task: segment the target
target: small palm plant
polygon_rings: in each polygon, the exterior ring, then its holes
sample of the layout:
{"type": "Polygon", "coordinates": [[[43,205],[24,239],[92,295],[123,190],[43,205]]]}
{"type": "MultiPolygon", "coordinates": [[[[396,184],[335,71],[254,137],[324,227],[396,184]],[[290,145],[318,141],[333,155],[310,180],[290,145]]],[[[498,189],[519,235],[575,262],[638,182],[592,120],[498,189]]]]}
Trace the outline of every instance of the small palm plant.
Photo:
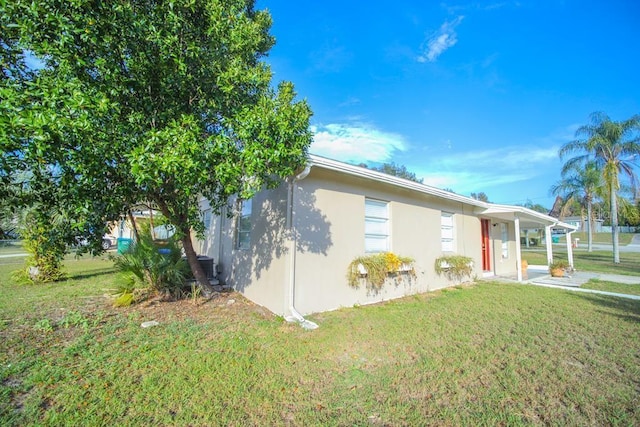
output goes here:
{"type": "Polygon", "coordinates": [[[129,273],[135,277],[137,284],[155,291],[174,296],[178,296],[185,282],[185,278],[188,271],[188,265],[182,257],[179,241],[175,236],[161,242],[156,241],[152,238],[149,225],[143,225],[140,231],[138,240],[130,247],[129,251],[115,258],[115,265],[122,273],[129,273]]]}

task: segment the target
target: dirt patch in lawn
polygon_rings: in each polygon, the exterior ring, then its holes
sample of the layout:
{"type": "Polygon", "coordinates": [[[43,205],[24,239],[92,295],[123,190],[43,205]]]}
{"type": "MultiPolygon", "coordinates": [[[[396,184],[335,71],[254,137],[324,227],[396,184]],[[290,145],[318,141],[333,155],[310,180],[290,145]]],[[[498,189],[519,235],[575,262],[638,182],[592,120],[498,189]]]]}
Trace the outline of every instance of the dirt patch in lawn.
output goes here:
{"type": "Polygon", "coordinates": [[[125,308],[112,308],[115,310],[139,314],[142,319],[164,322],[189,319],[199,322],[249,316],[258,316],[267,319],[275,315],[265,308],[250,301],[236,291],[218,293],[210,298],[187,298],[175,300],[168,300],[159,296],[151,298],[138,304],[125,308]]]}

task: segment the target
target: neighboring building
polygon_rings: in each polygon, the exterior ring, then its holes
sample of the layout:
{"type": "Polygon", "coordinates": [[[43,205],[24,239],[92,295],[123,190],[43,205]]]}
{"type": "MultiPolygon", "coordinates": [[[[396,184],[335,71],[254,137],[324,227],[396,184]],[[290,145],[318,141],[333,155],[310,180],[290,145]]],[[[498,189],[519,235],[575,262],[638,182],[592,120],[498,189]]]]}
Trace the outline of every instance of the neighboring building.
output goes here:
{"type": "MultiPolygon", "coordinates": [[[[341,307],[372,303],[442,288],[456,284],[435,272],[435,260],[442,255],[457,254],[472,258],[474,272],[477,277],[506,276],[521,278],[520,229],[561,227],[573,233],[574,228],[551,217],[522,207],[491,204],[367,169],[312,155],[306,169],[277,188],[260,192],[251,199],[237,203],[233,213],[224,212],[219,216],[212,215],[207,200],[200,202],[207,231],[205,239],[194,244],[200,253],[214,258],[221,272],[218,278],[253,301],[280,315],[286,316],[331,310],[341,307]],[[388,252],[415,259],[415,278],[404,277],[375,291],[362,286],[356,289],[347,284],[347,267],[354,258],[373,252],[388,252]]],[[[548,260],[552,257],[550,241],[547,246],[548,260]]]]}
{"type": "MultiPolygon", "coordinates": [[[[161,240],[170,238],[175,232],[174,227],[169,225],[157,225],[157,218],[162,217],[160,212],[148,208],[144,209],[135,209],[131,211],[131,214],[139,231],[139,229],[142,223],[154,224],[153,233],[153,238],[161,240]],[[154,218],[156,218],[155,224],[154,222],[154,218]]],[[[135,233],[129,216],[122,216],[120,220],[109,223],[109,234],[115,238],[120,239],[128,239],[135,240],[135,233]]]]}
{"type": "MultiPolygon", "coordinates": [[[[577,231],[583,232],[587,232],[588,226],[587,218],[580,216],[568,216],[570,217],[565,217],[561,220],[566,223],[577,227],[577,231]]],[[[593,219],[593,231],[597,233],[603,232],[603,228],[604,220],[602,219],[593,219]]]]}

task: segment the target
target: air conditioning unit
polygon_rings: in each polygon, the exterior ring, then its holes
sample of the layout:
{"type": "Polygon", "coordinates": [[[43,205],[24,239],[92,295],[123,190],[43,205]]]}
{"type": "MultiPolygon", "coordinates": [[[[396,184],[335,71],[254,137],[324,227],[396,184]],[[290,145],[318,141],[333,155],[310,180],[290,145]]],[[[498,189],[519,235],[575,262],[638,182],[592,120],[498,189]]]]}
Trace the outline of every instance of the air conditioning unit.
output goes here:
{"type": "Polygon", "coordinates": [[[204,256],[198,256],[198,262],[203,270],[204,270],[206,277],[210,279],[215,277],[214,263],[214,259],[210,257],[204,256]]]}
{"type": "MultiPolygon", "coordinates": [[[[199,263],[205,274],[208,279],[211,279],[215,278],[214,259],[210,257],[199,255],[197,258],[199,263]]],[[[193,276],[191,271],[189,270],[189,274],[187,278],[192,280],[196,279],[193,276]]]]}

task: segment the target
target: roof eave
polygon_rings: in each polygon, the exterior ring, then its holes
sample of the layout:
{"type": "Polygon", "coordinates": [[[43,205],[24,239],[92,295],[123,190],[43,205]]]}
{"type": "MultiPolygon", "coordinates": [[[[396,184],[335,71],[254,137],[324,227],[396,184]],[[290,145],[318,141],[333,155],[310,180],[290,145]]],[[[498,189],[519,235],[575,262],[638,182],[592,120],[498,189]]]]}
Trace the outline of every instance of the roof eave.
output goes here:
{"type": "Polygon", "coordinates": [[[485,208],[491,204],[468,197],[453,193],[430,186],[369,169],[362,167],[348,164],[312,154],[309,157],[311,166],[317,166],[322,168],[339,172],[399,187],[442,198],[478,207],[485,208]]]}

